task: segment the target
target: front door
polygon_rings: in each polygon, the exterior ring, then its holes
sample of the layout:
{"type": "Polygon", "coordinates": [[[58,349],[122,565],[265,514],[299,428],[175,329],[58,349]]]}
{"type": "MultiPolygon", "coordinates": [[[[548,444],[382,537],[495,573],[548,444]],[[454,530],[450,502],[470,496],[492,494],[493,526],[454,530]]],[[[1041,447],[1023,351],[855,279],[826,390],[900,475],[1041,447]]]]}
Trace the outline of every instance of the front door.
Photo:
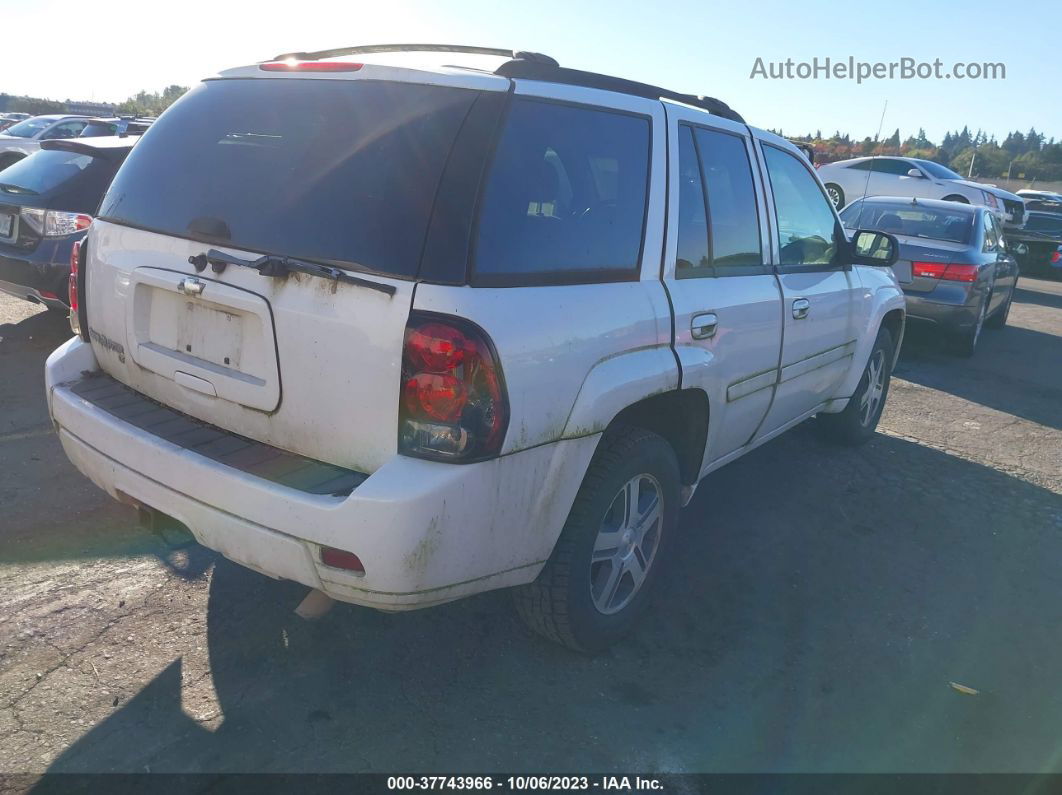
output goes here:
{"type": "Polygon", "coordinates": [[[837,245],[844,238],[836,213],[805,161],[791,152],[766,141],[758,140],[771,197],[777,250],[776,267],[782,294],[784,329],[780,371],[774,399],[761,433],[768,433],[809,412],[833,398],[852,362],[856,344],[855,313],[858,285],[854,272],[837,261],[837,245]]]}

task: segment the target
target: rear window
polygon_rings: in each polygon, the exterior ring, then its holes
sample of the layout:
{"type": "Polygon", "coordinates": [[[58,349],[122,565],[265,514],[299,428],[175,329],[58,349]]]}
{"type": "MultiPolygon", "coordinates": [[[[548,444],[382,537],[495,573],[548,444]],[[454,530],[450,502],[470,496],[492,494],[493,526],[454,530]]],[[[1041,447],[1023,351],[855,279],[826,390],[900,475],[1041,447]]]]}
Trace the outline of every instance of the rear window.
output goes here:
{"type": "MultiPolygon", "coordinates": [[[[70,182],[84,175],[96,161],[91,155],[57,150],[42,150],[24,158],[0,172],[0,189],[7,193],[26,194],[41,194],[51,191],[64,183],[70,182]]],[[[100,184],[101,193],[104,186],[100,184]]]]}
{"type": "Polygon", "coordinates": [[[102,137],[113,136],[118,133],[118,127],[116,124],[104,122],[88,122],[80,133],[78,137],[102,137]]]}
{"type": "Polygon", "coordinates": [[[586,282],[636,277],[645,218],[650,138],[649,120],[645,117],[517,97],[513,102],[482,197],[474,254],[474,279],[479,284],[586,282]]]}
{"type": "Polygon", "coordinates": [[[970,242],[973,226],[973,212],[957,210],[953,211],[921,206],[876,203],[872,201],[857,201],[845,208],[840,215],[845,227],[851,229],[871,229],[905,236],[939,240],[964,244],[970,242]]]}
{"type": "Polygon", "coordinates": [[[452,143],[476,93],[470,90],[380,81],[277,79],[209,80],[187,94],[152,125],[116,177],[102,203],[100,215],[109,220],[186,238],[220,243],[259,252],[297,257],[406,277],[415,276],[438,182],[452,143]]]}

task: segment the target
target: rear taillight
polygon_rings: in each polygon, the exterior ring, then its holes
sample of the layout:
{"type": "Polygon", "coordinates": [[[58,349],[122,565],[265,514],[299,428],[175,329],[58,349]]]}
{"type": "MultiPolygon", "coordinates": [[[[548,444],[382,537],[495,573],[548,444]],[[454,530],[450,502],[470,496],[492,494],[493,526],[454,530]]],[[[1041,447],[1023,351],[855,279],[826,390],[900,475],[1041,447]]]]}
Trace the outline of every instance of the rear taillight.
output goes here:
{"type": "Polygon", "coordinates": [[[1051,254],[1050,261],[1053,266],[1057,266],[1062,264],[1062,250],[1056,250],[1051,254]]]}
{"type": "Polygon", "coordinates": [[[70,271],[67,284],[68,304],[70,308],[69,322],[74,335],[80,335],[81,331],[79,323],[78,278],[80,249],[82,241],[76,241],[72,247],[70,259],[70,271]]]}
{"type": "Polygon", "coordinates": [[[93,220],[91,216],[85,214],[25,207],[20,210],[20,215],[23,221],[40,236],[49,237],[56,237],[70,235],[87,229],[93,220]]]}
{"type": "Polygon", "coordinates": [[[972,283],[977,281],[979,268],[977,265],[953,263],[921,262],[912,262],[912,272],[914,277],[924,277],[942,280],[972,283]]]}
{"type": "Polygon", "coordinates": [[[455,317],[414,313],[406,327],[402,365],[402,385],[400,397],[399,450],[403,454],[440,460],[468,462],[498,455],[508,423],[508,402],[501,368],[490,340],[482,330],[470,322],[455,317]]]}
{"type": "Polygon", "coordinates": [[[324,62],[286,60],[259,64],[259,68],[264,71],[285,72],[347,72],[358,71],[363,67],[363,63],[347,62],[324,62]]]}

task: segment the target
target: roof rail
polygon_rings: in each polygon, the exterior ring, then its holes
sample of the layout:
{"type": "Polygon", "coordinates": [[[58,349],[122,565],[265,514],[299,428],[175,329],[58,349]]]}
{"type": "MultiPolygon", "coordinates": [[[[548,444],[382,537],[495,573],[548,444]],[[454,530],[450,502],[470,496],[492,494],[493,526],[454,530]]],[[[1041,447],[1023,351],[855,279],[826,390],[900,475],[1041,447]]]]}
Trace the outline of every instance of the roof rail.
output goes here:
{"type": "MultiPolygon", "coordinates": [[[[538,80],[600,89],[652,99],[668,99],[696,107],[721,117],[744,123],[744,119],[724,102],[715,98],[681,93],[655,86],[612,76],[561,67],[550,58],[551,63],[531,57],[516,57],[495,69],[495,74],[506,77],[538,80]]],[[[519,56],[532,55],[519,52],[519,56]]]]}
{"type": "Polygon", "coordinates": [[[515,58],[519,55],[515,50],[473,46],[434,44],[387,44],[383,45],[361,45],[309,52],[293,52],[277,55],[272,60],[277,61],[289,59],[305,61],[314,61],[347,55],[396,52],[444,52],[489,55],[510,58],[515,58]]]}

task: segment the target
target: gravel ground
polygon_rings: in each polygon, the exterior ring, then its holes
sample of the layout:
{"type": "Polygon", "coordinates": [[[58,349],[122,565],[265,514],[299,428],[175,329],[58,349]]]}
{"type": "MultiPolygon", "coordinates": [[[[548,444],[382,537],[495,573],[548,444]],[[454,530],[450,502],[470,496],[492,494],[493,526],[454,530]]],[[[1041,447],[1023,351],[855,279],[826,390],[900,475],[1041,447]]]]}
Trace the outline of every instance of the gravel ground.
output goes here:
{"type": "Polygon", "coordinates": [[[1062,771],[1058,739],[1062,708],[1057,665],[1062,652],[1062,284],[1023,278],[1007,330],[988,332],[974,360],[951,359],[927,332],[912,334],[904,349],[878,436],[859,451],[832,449],[804,425],[707,478],[682,518],[685,550],[641,627],[629,641],[594,659],[576,656],[533,638],[512,617],[506,593],[494,593],[413,614],[386,615],[342,604],[317,623],[303,622],[291,613],[306,589],[245,571],[178,537],[142,530],[132,510],[112,502],[69,466],[47,421],[42,382],[43,359],[66,335],[65,321],[0,295],[0,771],[631,771],[1062,771]],[[961,694],[950,681],[979,691],[961,694]]]}

